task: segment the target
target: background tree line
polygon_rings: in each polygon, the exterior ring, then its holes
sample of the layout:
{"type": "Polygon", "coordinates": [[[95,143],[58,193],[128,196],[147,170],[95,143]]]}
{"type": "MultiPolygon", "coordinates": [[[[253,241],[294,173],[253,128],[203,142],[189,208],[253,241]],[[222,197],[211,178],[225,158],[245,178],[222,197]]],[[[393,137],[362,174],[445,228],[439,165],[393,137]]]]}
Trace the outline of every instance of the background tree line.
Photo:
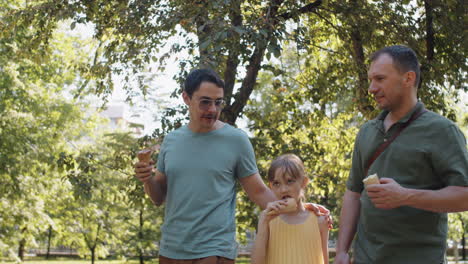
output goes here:
{"type": "MultiPolygon", "coordinates": [[[[161,1],[101,0],[93,1],[45,0],[41,1],[0,0],[0,254],[24,256],[24,250],[42,241],[75,247],[93,259],[110,254],[142,256],[155,249],[163,212],[151,205],[143,195],[142,188],[132,177],[132,161],[137,150],[162,138],[168,132],[187,122],[185,106],[166,107],[160,126],[150,137],[135,140],[129,133],[105,133],[98,117],[91,112],[87,97],[96,96],[106,101],[114,89],[116,76],[123,79],[129,102],[140,96],[149,98],[154,91],[147,74],[165,70],[169,57],[178,56],[179,74],[173,77],[180,82],[193,67],[212,67],[225,79],[227,105],[222,114],[223,120],[234,125],[245,121],[251,134],[260,170],[264,176],[269,162],[281,153],[294,152],[302,158],[313,181],[308,191],[308,200],[326,205],[337,217],[349,169],[354,138],[360,125],[378,112],[367,93],[368,55],[381,47],[394,44],[405,44],[416,50],[422,65],[422,81],[418,96],[427,107],[459,123],[466,133],[468,122],[467,113],[458,108],[461,94],[467,91],[467,56],[466,5],[462,0],[436,1],[320,1],[269,0],[161,1]],[[70,34],[75,28],[83,25],[94,30],[93,36],[86,39],[70,34]]],[[[244,241],[246,231],[255,228],[257,208],[240,192],[237,215],[239,240],[244,241]]],[[[467,213],[450,214],[453,239],[461,240],[466,233],[467,213]]],[[[181,86],[174,88],[173,96],[180,96],[181,86]]]]}

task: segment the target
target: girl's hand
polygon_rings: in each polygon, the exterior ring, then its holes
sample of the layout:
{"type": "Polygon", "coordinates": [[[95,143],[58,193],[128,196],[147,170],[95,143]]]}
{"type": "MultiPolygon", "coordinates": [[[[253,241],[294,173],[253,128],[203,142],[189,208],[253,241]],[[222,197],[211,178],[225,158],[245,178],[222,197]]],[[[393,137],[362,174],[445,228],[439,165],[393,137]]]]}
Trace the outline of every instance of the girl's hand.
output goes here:
{"type": "Polygon", "coordinates": [[[267,205],[266,209],[262,211],[260,215],[259,224],[263,223],[267,224],[272,220],[279,215],[279,211],[285,207],[287,206],[287,202],[283,200],[277,200],[279,201],[269,202],[267,205]]]}

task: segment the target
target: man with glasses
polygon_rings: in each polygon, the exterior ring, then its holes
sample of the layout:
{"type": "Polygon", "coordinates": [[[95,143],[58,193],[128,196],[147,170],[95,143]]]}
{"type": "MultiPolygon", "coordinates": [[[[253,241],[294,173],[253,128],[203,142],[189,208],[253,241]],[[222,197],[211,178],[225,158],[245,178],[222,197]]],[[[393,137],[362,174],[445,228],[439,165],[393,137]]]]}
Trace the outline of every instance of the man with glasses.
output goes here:
{"type": "Polygon", "coordinates": [[[146,192],[157,206],[165,202],[165,218],[161,235],[159,264],[190,263],[204,264],[233,263],[237,253],[237,244],[235,240],[235,225],[236,181],[238,180],[252,201],[264,209],[268,202],[276,200],[275,196],[266,186],[258,173],[254,152],[248,137],[243,131],[218,120],[224,104],[224,83],[214,71],[206,69],[196,69],[189,74],[184,84],[183,99],[189,109],[190,119],[188,124],[168,134],[165,138],[160,151],[154,177],[152,177],[152,163],[138,162],[135,166],[136,177],[144,183],[146,192]]]}

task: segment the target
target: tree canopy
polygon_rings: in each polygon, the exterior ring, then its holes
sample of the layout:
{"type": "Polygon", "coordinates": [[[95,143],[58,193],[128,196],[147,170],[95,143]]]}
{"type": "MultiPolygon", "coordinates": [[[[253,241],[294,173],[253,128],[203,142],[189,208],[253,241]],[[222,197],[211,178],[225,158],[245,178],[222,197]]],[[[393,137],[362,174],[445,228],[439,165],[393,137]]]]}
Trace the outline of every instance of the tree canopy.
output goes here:
{"type": "MultiPolygon", "coordinates": [[[[145,254],[156,248],[154,242],[159,235],[162,211],[154,209],[144,195],[141,184],[132,179],[132,164],[135,151],[185,122],[187,110],[183,105],[166,109],[159,128],[149,137],[138,140],[125,133],[98,133],[102,123],[95,115],[89,114],[84,98],[94,95],[105,99],[115,89],[117,75],[131,101],[137,94],[150,95],[157,88],[149,86],[148,74],[163,71],[170,57],[175,57],[180,70],[174,78],[181,84],[188,72],[195,67],[211,67],[225,79],[227,107],[222,111],[222,120],[232,124],[247,123],[262,176],[273,158],[285,152],[296,153],[304,160],[308,174],[313,180],[306,198],[329,206],[334,214],[338,213],[349,167],[354,137],[360,124],[376,115],[377,111],[367,92],[368,84],[367,72],[369,54],[387,45],[403,44],[415,49],[422,66],[422,82],[417,96],[429,108],[467,126],[456,107],[462,92],[468,92],[467,81],[466,4],[460,0],[436,1],[421,0],[411,1],[355,0],[337,1],[273,0],[155,1],[111,0],[81,1],[59,0],[0,0],[0,220],[0,254],[14,247],[21,251],[52,230],[67,244],[80,248],[83,255],[105,256],[112,247],[122,254],[138,255],[142,261],[145,254]],[[73,35],[80,27],[93,30],[92,38],[84,39],[73,35]],[[70,240],[71,234],[81,234],[70,240]]],[[[242,193],[239,197],[237,215],[240,237],[256,225],[255,207],[242,193]]],[[[466,214],[452,215],[451,230],[467,230],[461,223],[466,214]]],[[[172,96],[180,96],[181,87],[174,87],[172,96]]]]}
{"type": "MultiPolygon", "coordinates": [[[[14,33],[21,27],[33,26],[35,34],[20,47],[26,50],[44,50],[59,21],[70,20],[72,28],[79,24],[89,23],[95,28],[94,38],[99,42],[92,63],[81,67],[83,83],[77,93],[87,90],[99,94],[108,93],[113,90],[112,74],[125,74],[127,81],[133,78],[151,62],[158,61],[160,69],[164,67],[167,56],[185,51],[192,55],[192,59],[179,61],[181,69],[179,80],[193,67],[211,66],[223,76],[227,86],[226,97],[228,104],[223,112],[224,120],[234,124],[242,112],[255,86],[258,73],[264,70],[264,58],[280,57],[284,41],[293,41],[306,56],[316,55],[312,51],[319,49],[328,53],[331,59],[326,69],[333,77],[328,83],[336,94],[344,90],[356,96],[354,107],[367,116],[374,109],[367,96],[366,58],[372,52],[386,45],[401,43],[412,47],[420,57],[423,68],[423,80],[420,96],[433,108],[448,114],[450,110],[443,97],[453,95],[458,90],[466,90],[466,48],[463,16],[467,10],[462,1],[368,1],[360,0],[338,1],[290,1],[286,0],[258,1],[225,0],[209,1],[63,1],[20,1],[10,4],[6,12],[9,18],[2,28],[14,33]],[[158,58],[154,56],[166,42],[171,45],[170,52],[158,58]],[[86,85],[89,80],[95,80],[97,85],[90,87],[86,85]],[[178,36],[178,42],[169,42],[172,36],[178,36]]],[[[323,86],[317,89],[323,97],[326,90],[323,86]]],[[[312,79],[325,76],[319,72],[312,75],[312,79]]]]}

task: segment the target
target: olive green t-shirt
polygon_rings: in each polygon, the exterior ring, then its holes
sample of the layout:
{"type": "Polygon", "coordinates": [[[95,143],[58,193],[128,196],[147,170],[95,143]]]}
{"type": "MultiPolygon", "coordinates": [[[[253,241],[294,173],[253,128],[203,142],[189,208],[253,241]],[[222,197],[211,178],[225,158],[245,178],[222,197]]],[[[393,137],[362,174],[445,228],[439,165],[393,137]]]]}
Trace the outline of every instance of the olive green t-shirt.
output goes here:
{"type": "MultiPolygon", "coordinates": [[[[349,190],[361,194],[361,208],[356,237],[354,241],[354,256],[356,264],[396,264],[409,263],[413,264],[444,263],[446,247],[447,225],[447,214],[427,211],[405,206],[389,210],[375,208],[364,189],[362,181],[366,176],[365,171],[366,164],[380,144],[391,137],[401,125],[408,121],[414,111],[419,111],[423,108],[423,104],[418,102],[414,109],[385,132],[383,121],[388,112],[384,111],[375,119],[364,124],[357,136],[353,156],[353,164],[347,184],[349,190]]],[[[468,157],[466,141],[464,135],[453,122],[433,112],[428,111],[415,120],[382,152],[369,169],[368,174],[378,173],[379,178],[392,178],[402,186],[407,188],[435,190],[441,189],[447,186],[468,186],[468,157]]]]}

